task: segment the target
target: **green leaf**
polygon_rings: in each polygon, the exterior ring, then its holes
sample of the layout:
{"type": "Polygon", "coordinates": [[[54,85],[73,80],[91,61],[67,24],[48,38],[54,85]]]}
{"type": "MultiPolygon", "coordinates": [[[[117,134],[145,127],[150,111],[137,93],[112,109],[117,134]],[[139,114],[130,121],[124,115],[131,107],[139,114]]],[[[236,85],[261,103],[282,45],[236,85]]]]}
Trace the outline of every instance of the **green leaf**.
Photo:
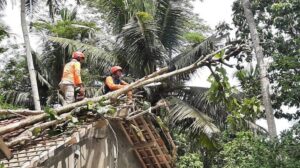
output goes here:
{"type": "Polygon", "coordinates": [[[258,106],[254,105],[253,104],[253,109],[256,114],[258,110],[258,106]]]}
{"type": "Polygon", "coordinates": [[[215,58],[220,59],[222,58],[225,52],[225,50],[223,50],[221,51],[214,56],[215,58]]]}
{"type": "Polygon", "coordinates": [[[37,127],[33,129],[32,134],[35,136],[39,135],[41,133],[42,129],[39,127],[37,127]]]}
{"type": "Polygon", "coordinates": [[[143,105],[142,109],[145,110],[149,109],[151,107],[151,103],[147,101],[143,101],[143,105]]]}
{"type": "Polygon", "coordinates": [[[55,119],[61,120],[61,119],[57,114],[54,109],[47,107],[46,106],[44,111],[47,113],[50,120],[57,120],[55,119]]]}
{"type": "Polygon", "coordinates": [[[97,109],[97,113],[102,114],[114,114],[116,112],[116,108],[111,105],[107,105],[107,106],[102,107],[104,106],[98,106],[97,109]]]}
{"type": "Polygon", "coordinates": [[[104,114],[108,112],[109,110],[110,109],[106,106],[102,107],[103,106],[98,106],[96,111],[97,111],[98,114],[104,114]]]}
{"type": "Polygon", "coordinates": [[[88,101],[87,104],[87,108],[88,110],[92,110],[93,108],[94,103],[92,101],[88,101]]]}

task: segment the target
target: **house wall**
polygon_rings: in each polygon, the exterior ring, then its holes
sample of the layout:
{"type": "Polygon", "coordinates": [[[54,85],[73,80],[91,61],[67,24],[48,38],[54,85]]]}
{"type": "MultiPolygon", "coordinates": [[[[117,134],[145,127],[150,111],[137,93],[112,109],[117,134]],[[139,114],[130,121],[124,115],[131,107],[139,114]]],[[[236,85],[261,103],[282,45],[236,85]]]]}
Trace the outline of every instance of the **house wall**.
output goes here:
{"type": "MultiPolygon", "coordinates": [[[[92,134],[83,139],[79,143],[66,147],[60,148],[54,152],[54,156],[50,157],[42,163],[38,163],[38,167],[53,168],[115,168],[115,162],[116,144],[116,139],[113,133],[109,127],[104,128],[94,128],[94,130],[91,130],[92,134]]],[[[119,128],[116,124],[111,124],[117,136],[118,146],[117,168],[141,168],[140,162],[138,161],[136,156],[124,134],[119,128]]]]}

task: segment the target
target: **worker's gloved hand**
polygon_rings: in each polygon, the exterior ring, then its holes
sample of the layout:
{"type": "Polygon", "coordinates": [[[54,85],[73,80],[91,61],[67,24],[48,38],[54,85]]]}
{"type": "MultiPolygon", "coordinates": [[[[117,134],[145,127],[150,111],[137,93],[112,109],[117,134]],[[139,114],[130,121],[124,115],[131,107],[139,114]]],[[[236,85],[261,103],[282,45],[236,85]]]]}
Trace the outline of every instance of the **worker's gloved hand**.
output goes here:
{"type": "Polygon", "coordinates": [[[81,88],[82,87],[75,87],[75,93],[79,93],[81,88]]]}
{"type": "Polygon", "coordinates": [[[82,87],[80,87],[79,93],[81,96],[85,96],[85,89],[82,85],[82,87]]]}
{"type": "Polygon", "coordinates": [[[85,97],[85,90],[83,86],[79,86],[81,87],[76,87],[75,90],[75,95],[76,97],[75,96],[76,101],[79,101],[84,99],[85,97]]]}

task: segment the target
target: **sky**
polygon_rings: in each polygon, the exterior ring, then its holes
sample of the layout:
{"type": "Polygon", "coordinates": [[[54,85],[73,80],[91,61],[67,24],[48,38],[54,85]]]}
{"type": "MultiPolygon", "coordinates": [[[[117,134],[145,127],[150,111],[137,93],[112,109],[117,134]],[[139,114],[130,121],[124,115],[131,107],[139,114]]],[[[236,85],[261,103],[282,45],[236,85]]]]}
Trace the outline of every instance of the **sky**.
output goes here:
{"type": "MultiPolygon", "coordinates": [[[[234,0],[205,0],[202,2],[199,0],[195,0],[193,3],[194,8],[194,12],[199,14],[200,18],[204,19],[205,23],[209,25],[212,29],[219,23],[224,21],[230,24],[232,23],[231,18],[232,15],[231,6],[234,0]]],[[[8,6],[4,12],[5,15],[2,20],[10,27],[10,32],[14,34],[16,40],[19,44],[23,40],[21,28],[20,23],[20,11],[18,5],[13,6],[8,2],[8,6]]],[[[189,85],[196,86],[209,87],[210,84],[206,81],[207,78],[210,74],[208,69],[204,68],[198,70],[194,76],[192,80],[187,83],[189,85]]],[[[293,123],[281,118],[280,120],[276,119],[277,132],[279,132],[290,127],[293,123]]],[[[234,77],[234,70],[227,70],[230,78],[230,82],[234,85],[238,85],[238,81],[234,77]]],[[[41,41],[38,41],[38,39],[31,35],[31,43],[33,50],[37,49],[41,41]]],[[[267,124],[265,120],[259,120],[257,123],[267,129],[267,124]]],[[[293,111],[296,109],[289,109],[285,107],[285,111],[293,111]]],[[[0,61],[2,56],[0,54],[0,61]]]]}

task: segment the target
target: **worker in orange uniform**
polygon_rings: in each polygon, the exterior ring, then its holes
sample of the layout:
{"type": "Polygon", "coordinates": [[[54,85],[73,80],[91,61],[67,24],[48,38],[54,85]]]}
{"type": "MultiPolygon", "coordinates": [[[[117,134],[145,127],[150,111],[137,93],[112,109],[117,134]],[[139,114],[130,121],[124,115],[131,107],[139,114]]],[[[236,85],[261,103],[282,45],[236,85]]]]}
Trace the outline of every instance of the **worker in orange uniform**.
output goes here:
{"type": "MultiPolygon", "coordinates": [[[[120,89],[125,87],[125,86],[129,84],[119,78],[121,78],[123,74],[122,72],[122,68],[119,66],[115,66],[111,67],[111,76],[106,77],[105,82],[104,90],[104,94],[108,93],[108,92],[120,89]]],[[[132,101],[132,91],[129,91],[127,94],[128,99],[128,103],[131,103],[132,101]]]]}
{"type": "Polygon", "coordinates": [[[75,88],[76,90],[78,89],[80,93],[80,94],[84,94],[84,90],[83,83],[82,83],[80,71],[81,71],[81,63],[83,63],[85,56],[82,52],[78,51],[72,53],[72,60],[69,62],[64,66],[63,74],[60,84],[59,82],[60,90],[63,92],[65,100],[67,104],[75,102],[75,88]]]}

